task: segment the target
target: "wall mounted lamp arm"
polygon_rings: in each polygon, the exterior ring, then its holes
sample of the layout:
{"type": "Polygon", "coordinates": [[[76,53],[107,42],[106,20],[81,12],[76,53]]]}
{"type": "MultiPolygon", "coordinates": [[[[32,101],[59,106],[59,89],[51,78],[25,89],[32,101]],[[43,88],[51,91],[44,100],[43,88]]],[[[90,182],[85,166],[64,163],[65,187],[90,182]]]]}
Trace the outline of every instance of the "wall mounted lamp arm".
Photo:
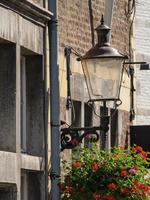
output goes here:
{"type": "Polygon", "coordinates": [[[66,75],[67,83],[67,98],[66,107],[68,111],[72,106],[71,93],[71,89],[70,85],[71,86],[70,82],[71,74],[72,76],[70,65],[70,58],[71,54],[73,54],[79,58],[81,58],[81,55],[73,48],[69,46],[67,46],[66,48],[65,46],[64,52],[66,59],[66,73],[67,77],[66,75]]]}
{"type": "Polygon", "coordinates": [[[71,48],[70,47],[66,47],[64,50],[65,55],[66,59],[66,74],[67,78],[66,76],[67,80],[67,98],[66,107],[69,111],[69,108],[71,108],[71,95],[70,80],[70,76],[72,75],[70,67],[70,60],[71,48]]]}
{"type": "Polygon", "coordinates": [[[106,133],[109,129],[109,116],[103,116],[104,123],[103,124],[103,125],[96,127],[76,127],[62,128],[61,131],[61,150],[63,151],[65,149],[72,149],[81,143],[84,138],[86,138],[93,142],[97,142],[98,141],[100,136],[99,135],[98,131],[102,130],[106,133]]]}
{"type": "Polygon", "coordinates": [[[134,68],[130,66],[129,70],[130,78],[130,94],[131,92],[130,97],[130,116],[129,117],[130,121],[133,121],[135,117],[134,102],[134,92],[136,91],[134,85],[134,75],[135,71],[134,73],[134,68]]]}

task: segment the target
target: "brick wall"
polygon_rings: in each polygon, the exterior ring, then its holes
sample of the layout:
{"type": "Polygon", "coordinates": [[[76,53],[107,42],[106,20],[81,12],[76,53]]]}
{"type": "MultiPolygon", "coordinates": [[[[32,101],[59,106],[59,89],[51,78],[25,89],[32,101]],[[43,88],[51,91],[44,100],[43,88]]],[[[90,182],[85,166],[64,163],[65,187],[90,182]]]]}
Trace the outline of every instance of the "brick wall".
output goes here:
{"type": "Polygon", "coordinates": [[[118,1],[113,1],[115,2],[114,5],[113,17],[112,24],[112,38],[111,42],[112,46],[113,46],[122,52],[128,54],[129,48],[129,33],[130,23],[131,25],[130,19],[127,18],[125,13],[126,7],[126,0],[120,0],[118,1]]]}
{"type": "MultiPolygon", "coordinates": [[[[63,50],[64,46],[68,45],[76,49],[78,52],[83,53],[91,47],[91,35],[90,26],[89,13],[88,0],[63,0],[59,0],[58,8],[59,14],[59,38],[60,50],[63,50]]],[[[105,4],[105,0],[96,0],[94,1],[93,2],[93,12],[94,22],[95,28],[100,19],[102,13],[104,13],[105,4]]]]}
{"type": "MultiPolygon", "coordinates": [[[[91,39],[90,18],[89,11],[88,0],[59,0],[58,9],[59,13],[58,19],[59,19],[58,23],[59,33],[59,43],[60,51],[63,50],[64,46],[68,45],[76,49],[78,52],[83,53],[88,50],[91,46],[91,39]]],[[[112,29],[112,45],[120,50],[125,53],[128,53],[128,40],[129,22],[125,15],[125,0],[120,0],[115,2],[113,14],[112,29]]],[[[99,25],[100,21],[101,15],[104,14],[105,6],[105,0],[94,0],[93,2],[92,0],[93,16],[94,28],[99,25]]],[[[95,39],[97,39],[96,36],[95,39]]]]}

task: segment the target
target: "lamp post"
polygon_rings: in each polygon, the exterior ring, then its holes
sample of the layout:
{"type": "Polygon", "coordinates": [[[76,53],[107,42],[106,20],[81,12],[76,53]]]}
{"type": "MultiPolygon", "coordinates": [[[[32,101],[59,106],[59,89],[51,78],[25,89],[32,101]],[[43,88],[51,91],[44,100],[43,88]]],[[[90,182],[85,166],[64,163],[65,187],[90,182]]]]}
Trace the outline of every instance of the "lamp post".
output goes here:
{"type": "Polygon", "coordinates": [[[91,100],[103,100],[107,101],[110,100],[114,101],[119,99],[120,88],[122,73],[123,62],[125,58],[127,58],[128,57],[120,53],[114,48],[112,48],[108,42],[108,34],[110,30],[110,28],[104,24],[103,16],[102,15],[101,24],[96,28],[98,40],[97,44],[88,51],[81,59],[82,64],[84,73],[86,78],[86,82],[90,93],[91,100]]]}
{"type": "MultiPolygon", "coordinates": [[[[110,33],[110,28],[104,24],[104,20],[102,15],[101,22],[101,23],[96,29],[98,41],[96,45],[89,50],[81,59],[83,70],[85,77],[88,89],[90,96],[90,100],[88,101],[102,101],[103,103],[103,117],[101,121],[103,125],[104,122],[105,124],[105,118],[108,114],[108,110],[106,106],[106,101],[110,101],[114,102],[119,100],[119,96],[120,92],[123,69],[123,62],[128,57],[124,55],[114,48],[111,47],[108,41],[109,31],[110,33]]],[[[105,149],[106,147],[106,135],[105,131],[101,130],[102,138],[101,136],[102,144],[102,148],[105,149]]]]}
{"type": "Polygon", "coordinates": [[[67,148],[72,148],[82,141],[88,134],[93,134],[96,142],[99,138],[97,130],[102,130],[104,143],[106,143],[106,134],[109,128],[109,117],[107,111],[106,103],[109,101],[117,103],[119,101],[119,97],[121,85],[122,76],[123,72],[123,66],[124,60],[128,57],[120,53],[114,48],[112,48],[108,42],[108,35],[110,28],[104,24],[104,20],[102,15],[101,23],[96,29],[98,40],[97,44],[88,51],[85,55],[80,57],[81,62],[84,75],[90,98],[88,102],[102,101],[104,109],[104,115],[100,117],[102,117],[102,124],[98,127],[72,127],[61,129],[62,132],[61,137],[61,141],[62,149],[67,148]],[[83,133],[80,133],[82,129],[83,133]]]}

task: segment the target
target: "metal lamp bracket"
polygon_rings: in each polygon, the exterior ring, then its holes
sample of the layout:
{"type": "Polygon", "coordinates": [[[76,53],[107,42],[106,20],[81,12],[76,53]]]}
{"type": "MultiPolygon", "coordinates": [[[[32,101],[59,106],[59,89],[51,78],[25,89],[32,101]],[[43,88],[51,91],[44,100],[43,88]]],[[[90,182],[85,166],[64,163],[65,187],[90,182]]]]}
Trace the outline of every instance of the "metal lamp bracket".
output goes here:
{"type": "Polygon", "coordinates": [[[63,151],[65,149],[72,149],[81,143],[82,143],[83,139],[86,138],[90,141],[95,142],[97,142],[98,141],[100,136],[99,135],[98,131],[104,130],[103,131],[106,133],[109,129],[109,116],[103,116],[104,122],[102,126],[94,127],[76,127],[62,128],[61,131],[61,150],[63,151]]]}

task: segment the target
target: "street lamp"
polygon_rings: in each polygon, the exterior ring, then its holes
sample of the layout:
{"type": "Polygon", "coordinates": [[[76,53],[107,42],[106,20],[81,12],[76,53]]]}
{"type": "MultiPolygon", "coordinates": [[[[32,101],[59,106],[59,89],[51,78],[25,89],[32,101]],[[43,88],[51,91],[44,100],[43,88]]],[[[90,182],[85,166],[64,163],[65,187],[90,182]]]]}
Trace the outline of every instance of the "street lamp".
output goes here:
{"type": "Polygon", "coordinates": [[[127,59],[127,56],[120,53],[114,48],[112,48],[108,42],[108,35],[110,28],[104,24],[103,15],[101,19],[101,24],[96,28],[98,39],[97,44],[88,51],[84,56],[80,56],[80,59],[87,87],[90,98],[88,102],[102,101],[104,110],[103,116],[101,116],[102,120],[102,124],[98,127],[73,127],[65,128],[61,129],[62,134],[61,135],[61,142],[62,150],[66,148],[70,149],[74,147],[78,144],[82,142],[83,138],[87,137],[89,135],[94,135],[94,141],[98,141],[99,137],[98,130],[102,131],[102,138],[104,145],[104,149],[106,146],[106,134],[109,128],[109,118],[106,105],[106,101],[111,101],[116,103],[120,100],[119,97],[123,72],[123,64],[125,59],[127,59]]]}
{"type": "Polygon", "coordinates": [[[95,101],[100,100],[118,100],[120,91],[121,82],[123,66],[123,62],[128,57],[120,53],[116,49],[112,48],[108,42],[108,36],[107,36],[110,30],[110,28],[104,24],[103,15],[101,19],[101,24],[96,28],[98,40],[97,44],[88,51],[81,59],[83,69],[91,100],[95,101]]]}

